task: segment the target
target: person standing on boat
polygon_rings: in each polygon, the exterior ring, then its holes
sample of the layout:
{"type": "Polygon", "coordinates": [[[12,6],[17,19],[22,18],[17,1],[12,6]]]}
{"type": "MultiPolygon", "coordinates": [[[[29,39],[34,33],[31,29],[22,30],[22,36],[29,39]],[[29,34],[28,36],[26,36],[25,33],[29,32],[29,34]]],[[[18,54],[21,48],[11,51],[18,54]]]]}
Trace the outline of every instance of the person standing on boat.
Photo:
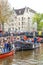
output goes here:
{"type": "Polygon", "coordinates": [[[4,46],[4,50],[5,54],[7,52],[9,52],[9,44],[7,39],[5,37],[4,41],[5,41],[4,46]]]}
{"type": "Polygon", "coordinates": [[[3,55],[4,52],[4,42],[5,41],[1,40],[1,41],[0,49],[3,55]]]}
{"type": "Polygon", "coordinates": [[[12,47],[10,39],[10,37],[7,38],[8,44],[9,51],[11,51],[12,47]]]}
{"type": "Polygon", "coordinates": [[[37,37],[34,37],[34,43],[37,43],[37,37]]]}
{"type": "Polygon", "coordinates": [[[37,38],[35,34],[35,31],[33,31],[33,32],[34,44],[38,43],[37,42],[37,38]]]}
{"type": "Polygon", "coordinates": [[[39,36],[37,39],[38,44],[41,40],[41,38],[39,36]]]}
{"type": "Polygon", "coordinates": [[[32,41],[30,37],[29,40],[30,44],[32,41]]]}

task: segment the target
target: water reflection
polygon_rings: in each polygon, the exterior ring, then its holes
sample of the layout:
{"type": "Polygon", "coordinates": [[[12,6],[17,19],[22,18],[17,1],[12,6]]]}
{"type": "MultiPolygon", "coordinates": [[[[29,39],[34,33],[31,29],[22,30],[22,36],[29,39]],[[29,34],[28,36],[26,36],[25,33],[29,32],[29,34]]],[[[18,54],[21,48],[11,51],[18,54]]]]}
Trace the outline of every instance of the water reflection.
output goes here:
{"type": "Polygon", "coordinates": [[[14,56],[9,57],[5,59],[1,59],[0,61],[0,65],[43,65],[43,44],[41,47],[35,50],[24,51],[16,52],[14,56]]]}
{"type": "Polygon", "coordinates": [[[4,59],[0,59],[0,65],[11,65],[13,58],[13,56],[9,56],[11,57],[8,57],[4,59]]]}

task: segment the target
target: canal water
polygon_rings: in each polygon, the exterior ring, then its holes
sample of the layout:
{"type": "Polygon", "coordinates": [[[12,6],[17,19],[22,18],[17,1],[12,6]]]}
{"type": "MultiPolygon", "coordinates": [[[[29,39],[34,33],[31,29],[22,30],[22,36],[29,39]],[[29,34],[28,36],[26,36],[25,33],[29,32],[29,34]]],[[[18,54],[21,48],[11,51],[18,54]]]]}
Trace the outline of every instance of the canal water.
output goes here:
{"type": "Polygon", "coordinates": [[[41,47],[37,49],[33,50],[23,51],[17,52],[12,56],[8,57],[4,59],[0,59],[0,65],[43,65],[43,44],[41,44],[41,47]]]}

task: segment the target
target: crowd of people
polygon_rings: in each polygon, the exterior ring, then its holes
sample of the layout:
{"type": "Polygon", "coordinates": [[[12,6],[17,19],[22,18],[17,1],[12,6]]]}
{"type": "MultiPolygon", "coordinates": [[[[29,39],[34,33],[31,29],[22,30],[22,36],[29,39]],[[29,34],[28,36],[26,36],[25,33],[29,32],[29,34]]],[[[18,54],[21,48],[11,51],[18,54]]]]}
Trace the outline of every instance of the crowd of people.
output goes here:
{"type": "Polygon", "coordinates": [[[16,40],[22,40],[30,42],[35,42],[33,43],[40,42],[40,38],[38,37],[39,38],[34,37],[36,38],[27,38],[26,36],[18,37],[14,37],[12,34],[11,36],[5,37],[0,37],[0,54],[3,53],[5,53],[11,51],[13,49],[13,45],[16,40]]]}
{"type": "Polygon", "coordinates": [[[41,38],[39,37],[30,38],[26,36],[25,37],[24,35],[23,40],[31,43],[31,42],[35,43],[39,43],[41,40],[41,38]]]}
{"type": "Polygon", "coordinates": [[[14,39],[11,37],[1,37],[0,40],[0,54],[8,52],[12,50],[13,48],[13,43],[14,39]]]}

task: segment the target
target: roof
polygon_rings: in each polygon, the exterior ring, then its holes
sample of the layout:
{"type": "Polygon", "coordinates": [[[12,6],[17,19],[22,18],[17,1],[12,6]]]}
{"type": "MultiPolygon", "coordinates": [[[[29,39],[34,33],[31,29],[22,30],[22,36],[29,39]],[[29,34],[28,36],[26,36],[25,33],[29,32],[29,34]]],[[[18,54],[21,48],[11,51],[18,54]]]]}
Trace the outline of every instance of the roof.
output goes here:
{"type": "Polygon", "coordinates": [[[31,9],[29,11],[33,13],[35,13],[37,12],[31,9]]]}
{"type": "Polygon", "coordinates": [[[23,15],[26,8],[27,10],[29,9],[30,12],[35,13],[37,12],[32,9],[28,7],[26,7],[24,8],[18,9],[14,9],[17,15],[23,15]]]}
{"type": "Polygon", "coordinates": [[[35,13],[36,13],[36,11],[28,7],[26,8],[29,9],[30,12],[35,13]]]}
{"type": "Polygon", "coordinates": [[[16,15],[23,15],[25,10],[25,8],[20,8],[22,9],[17,9],[14,11],[18,14],[16,15]]]}

